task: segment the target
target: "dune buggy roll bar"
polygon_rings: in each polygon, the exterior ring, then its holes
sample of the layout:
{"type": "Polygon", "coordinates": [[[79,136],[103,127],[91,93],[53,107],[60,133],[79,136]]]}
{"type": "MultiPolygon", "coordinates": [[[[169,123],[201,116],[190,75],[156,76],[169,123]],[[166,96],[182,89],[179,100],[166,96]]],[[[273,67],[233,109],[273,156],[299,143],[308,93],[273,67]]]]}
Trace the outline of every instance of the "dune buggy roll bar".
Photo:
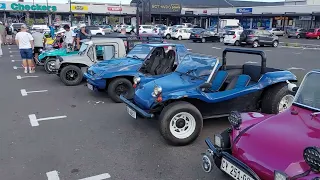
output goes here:
{"type": "Polygon", "coordinates": [[[259,55],[261,58],[261,74],[263,74],[265,73],[266,63],[266,55],[263,51],[259,50],[240,49],[231,48],[227,48],[223,51],[222,60],[222,70],[226,70],[226,56],[227,52],[239,53],[244,54],[250,54],[259,55]]]}

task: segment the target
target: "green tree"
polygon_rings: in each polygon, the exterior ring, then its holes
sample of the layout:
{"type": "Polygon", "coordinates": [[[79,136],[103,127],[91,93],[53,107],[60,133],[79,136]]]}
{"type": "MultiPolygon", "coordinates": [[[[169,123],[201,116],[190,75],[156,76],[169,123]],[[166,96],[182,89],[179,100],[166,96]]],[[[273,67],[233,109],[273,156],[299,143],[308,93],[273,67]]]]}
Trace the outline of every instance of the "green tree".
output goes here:
{"type": "Polygon", "coordinates": [[[115,16],[109,16],[108,19],[108,24],[114,25],[119,23],[119,18],[115,16]]]}
{"type": "Polygon", "coordinates": [[[34,25],[35,21],[33,20],[35,19],[29,18],[27,20],[26,18],[26,23],[29,27],[30,26],[34,25]]]}

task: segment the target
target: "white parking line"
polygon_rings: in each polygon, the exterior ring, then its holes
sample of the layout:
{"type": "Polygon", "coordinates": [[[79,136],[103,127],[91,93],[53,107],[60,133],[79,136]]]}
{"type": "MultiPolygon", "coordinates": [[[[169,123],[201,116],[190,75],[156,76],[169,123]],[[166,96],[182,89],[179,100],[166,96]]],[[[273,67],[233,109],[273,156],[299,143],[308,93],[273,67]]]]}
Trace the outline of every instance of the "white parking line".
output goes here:
{"type": "Polygon", "coordinates": [[[11,62],[20,62],[24,60],[22,60],[11,60],[11,62]]]}
{"type": "Polygon", "coordinates": [[[32,91],[27,92],[25,89],[23,89],[19,90],[21,91],[21,95],[24,96],[26,96],[31,93],[45,92],[49,91],[48,90],[44,90],[32,91]]]}
{"type": "Polygon", "coordinates": [[[220,49],[222,48],[216,47],[211,47],[214,49],[220,49]]]}
{"type": "Polygon", "coordinates": [[[98,175],[85,178],[81,179],[78,180],[102,180],[107,179],[111,177],[109,173],[106,173],[98,175]]]}
{"type": "Polygon", "coordinates": [[[9,53],[18,52],[20,51],[9,51],[9,53]]]}
{"type": "Polygon", "coordinates": [[[38,77],[40,76],[23,76],[17,75],[19,76],[16,76],[18,80],[20,80],[26,78],[38,77]]]}
{"type": "Polygon", "coordinates": [[[57,116],[53,117],[41,118],[37,119],[35,114],[30,114],[29,117],[30,122],[31,126],[36,127],[34,126],[39,126],[39,121],[44,121],[48,120],[61,119],[68,117],[64,115],[65,116],[57,116]]]}
{"type": "Polygon", "coordinates": [[[301,52],[294,52],[292,53],[297,55],[302,54],[301,52]]]}
{"type": "Polygon", "coordinates": [[[192,51],[192,49],[187,49],[188,51],[192,51]]]}
{"type": "Polygon", "coordinates": [[[259,63],[257,62],[252,61],[248,61],[244,63],[253,63],[251,64],[259,63]]]}
{"type": "Polygon", "coordinates": [[[21,67],[13,66],[13,69],[23,69],[25,67],[23,67],[19,66],[21,67]]]}
{"type": "Polygon", "coordinates": [[[286,69],[288,70],[306,70],[303,68],[291,67],[291,68],[286,69]]]}
{"type": "Polygon", "coordinates": [[[59,174],[57,171],[51,171],[46,173],[48,180],[60,180],[58,173],[59,174]]]}

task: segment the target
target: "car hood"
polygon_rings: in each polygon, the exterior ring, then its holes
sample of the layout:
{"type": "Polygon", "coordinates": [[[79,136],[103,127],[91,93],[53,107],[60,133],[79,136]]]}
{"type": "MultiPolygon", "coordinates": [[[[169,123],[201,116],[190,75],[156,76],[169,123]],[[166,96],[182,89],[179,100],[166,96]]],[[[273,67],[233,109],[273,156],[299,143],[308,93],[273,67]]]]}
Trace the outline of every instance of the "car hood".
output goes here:
{"type": "Polygon", "coordinates": [[[162,89],[162,93],[163,101],[166,101],[168,99],[177,98],[177,99],[187,95],[186,91],[187,92],[190,90],[195,90],[198,86],[206,81],[207,77],[200,78],[202,79],[192,77],[185,74],[182,74],[177,72],[173,72],[173,73],[163,77],[138,86],[136,91],[135,94],[134,100],[137,104],[139,106],[144,109],[150,109],[154,104],[154,98],[152,95],[153,90],[156,85],[161,87],[162,89]]]}
{"type": "MultiPolygon", "coordinates": [[[[91,75],[96,74],[100,76],[105,78],[106,77],[112,76],[119,73],[130,72],[137,72],[143,62],[144,61],[136,59],[130,58],[120,58],[118,59],[104,60],[104,61],[97,63],[91,66],[88,71],[91,75]]],[[[124,74],[122,75],[127,75],[125,74],[124,74]]]]}
{"type": "Polygon", "coordinates": [[[243,134],[237,143],[233,147],[233,154],[242,161],[254,170],[260,177],[264,177],[266,179],[273,179],[273,170],[279,170],[286,173],[291,177],[304,172],[309,169],[308,165],[304,162],[303,156],[303,152],[306,147],[313,146],[320,146],[319,140],[320,136],[320,118],[318,117],[311,119],[310,112],[300,108],[293,106],[291,108],[284,112],[275,116],[273,116],[257,124],[243,134]],[[293,110],[298,112],[298,115],[290,114],[293,110]]]}

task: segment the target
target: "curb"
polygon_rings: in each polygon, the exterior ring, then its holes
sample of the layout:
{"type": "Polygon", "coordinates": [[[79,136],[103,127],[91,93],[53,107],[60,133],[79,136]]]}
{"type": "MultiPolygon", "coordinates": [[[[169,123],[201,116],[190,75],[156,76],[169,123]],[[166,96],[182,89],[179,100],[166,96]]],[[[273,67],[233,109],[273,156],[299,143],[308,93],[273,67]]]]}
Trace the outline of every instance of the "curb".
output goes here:
{"type": "Polygon", "coordinates": [[[312,44],[307,44],[295,43],[281,42],[280,44],[282,45],[279,47],[290,48],[294,48],[305,49],[316,50],[320,50],[320,45],[312,44]]]}

